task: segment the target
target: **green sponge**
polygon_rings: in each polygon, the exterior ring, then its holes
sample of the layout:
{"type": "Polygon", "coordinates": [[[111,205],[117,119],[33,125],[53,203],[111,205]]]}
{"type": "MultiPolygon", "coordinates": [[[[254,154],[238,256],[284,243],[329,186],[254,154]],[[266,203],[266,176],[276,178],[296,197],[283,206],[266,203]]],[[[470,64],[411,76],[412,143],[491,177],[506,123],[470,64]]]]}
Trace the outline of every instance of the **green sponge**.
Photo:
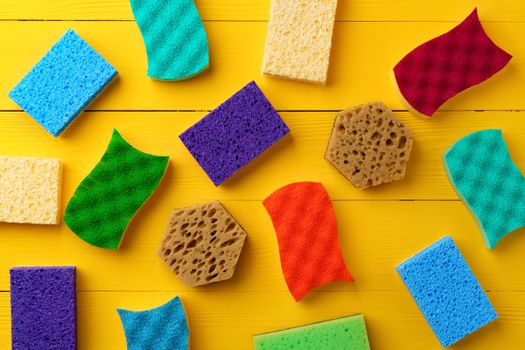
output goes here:
{"type": "Polygon", "coordinates": [[[209,54],[207,36],[200,17],[193,0],[130,0],[133,13],[143,36],[148,59],[148,76],[161,80],[183,80],[193,77],[208,67],[209,63],[209,54]]]}
{"type": "Polygon", "coordinates": [[[88,243],[101,248],[118,249],[122,238],[129,222],[142,205],[151,195],[160,183],[168,164],[169,156],[156,156],[143,153],[126,142],[115,128],[107,149],[101,160],[91,172],[80,184],[69,203],[64,216],[64,221],[75,234],[88,243]]]}
{"type": "Polygon", "coordinates": [[[257,335],[254,338],[255,350],[289,350],[293,349],[310,350],[369,350],[370,348],[364,319],[363,315],[360,314],[351,316],[304,326],[276,332],[257,335]]]}

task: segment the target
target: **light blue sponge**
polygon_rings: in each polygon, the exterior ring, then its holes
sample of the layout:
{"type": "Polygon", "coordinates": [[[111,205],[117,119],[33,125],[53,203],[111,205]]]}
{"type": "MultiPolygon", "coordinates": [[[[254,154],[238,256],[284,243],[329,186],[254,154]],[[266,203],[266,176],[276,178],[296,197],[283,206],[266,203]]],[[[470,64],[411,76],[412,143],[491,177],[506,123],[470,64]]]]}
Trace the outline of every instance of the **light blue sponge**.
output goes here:
{"type": "Polygon", "coordinates": [[[179,297],[175,298],[163,305],[153,309],[138,312],[121,309],[117,309],[123,325],[126,336],[127,344],[127,350],[188,350],[189,344],[189,330],[183,305],[179,297]]]}
{"type": "Polygon", "coordinates": [[[193,77],[208,67],[209,63],[209,54],[207,36],[200,17],[193,0],[130,0],[133,13],[143,36],[148,60],[148,76],[161,80],[181,80],[193,77]]]}
{"type": "Polygon", "coordinates": [[[448,237],[444,237],[396,267],[398,272],[442,346],[447,347],[453,344],[497,318],[498,316],[470,268],[452,239],[448,237]]]}
{"type": "Polygon", "coordinates": [[[58,136],[117,75],[116,69],[112,66],[70,28],[64,35],[18,84],[9,94],[11,98],[49,132],[54,136],[58,136]]]}
{"type": "Polygon", "coordinates": [[[476,218],[480,226],[487,246],[492,250],[502,238],[513,231],[525,225],[525,179],[520,171],[512,161],[500,130],[484,130],[466,136],[454,144],[444,155],[444,162],[450,181],[476,218]]]}

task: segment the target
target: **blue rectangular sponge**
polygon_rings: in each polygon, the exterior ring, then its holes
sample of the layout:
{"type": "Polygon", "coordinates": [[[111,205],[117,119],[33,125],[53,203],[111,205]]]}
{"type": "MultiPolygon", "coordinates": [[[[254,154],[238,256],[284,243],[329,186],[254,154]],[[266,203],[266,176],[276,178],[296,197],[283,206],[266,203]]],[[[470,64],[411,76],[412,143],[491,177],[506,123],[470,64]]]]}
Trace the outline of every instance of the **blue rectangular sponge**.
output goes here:
{"type": "Polygon", "coordinates": [[[115,68],[110,64],[70,28],[63,36],[50,50],[12,90],[8,96],[13,100],[39,123],[50,133],[54,136],[58,136],[101,92],[118,74],[115,68]]]}
{"type": "Polygon", "coordinates": [[[497,314],[467,263],[452,239],[446,236],[407,260],[395,267],[442,346],[447,347],[453,344],[497,318],[497,314]]]}

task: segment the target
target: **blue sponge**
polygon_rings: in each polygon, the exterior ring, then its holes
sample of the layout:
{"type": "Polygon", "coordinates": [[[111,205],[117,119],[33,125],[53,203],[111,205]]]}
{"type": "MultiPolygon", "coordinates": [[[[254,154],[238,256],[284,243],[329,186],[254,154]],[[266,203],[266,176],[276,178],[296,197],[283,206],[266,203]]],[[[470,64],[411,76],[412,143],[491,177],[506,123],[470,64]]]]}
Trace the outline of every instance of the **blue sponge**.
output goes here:
{"type": "Polygon", "coordinates": [[[167,303],[154,309],[136,312],[122,309],[117,309],[125,331],[127,343],[127,350],[188,350],[189,344],[189,330],[183,305],[179,297],[176,297],[167,303]]]}
{"type": "Polygon", "coordinates": [[[448,347],[497,318],[498,316],[470,268],[452,239],[448,237],[444,237],[396,267],[398,272],[436,336],[444,347],[448,347]]]}
{"type": "Polygon", "coordinates": [[[54,136],[58,136],[117,75],[116,69],[112,66],[70,28],[64,35],[18,84],[9,94],[9,97],[28,113],[50,133],[54,136]]]}
{"type": "Polygon", "coordinates": [[[475,216],[482,230],[486,245],[491,249],[506,235],[519,228],[525,226],[525,179],[520,171],[512,161],[500,130],[484,130],[468,135],[457,142],[445,153],[444,162],[450,181],[475,216]]]}

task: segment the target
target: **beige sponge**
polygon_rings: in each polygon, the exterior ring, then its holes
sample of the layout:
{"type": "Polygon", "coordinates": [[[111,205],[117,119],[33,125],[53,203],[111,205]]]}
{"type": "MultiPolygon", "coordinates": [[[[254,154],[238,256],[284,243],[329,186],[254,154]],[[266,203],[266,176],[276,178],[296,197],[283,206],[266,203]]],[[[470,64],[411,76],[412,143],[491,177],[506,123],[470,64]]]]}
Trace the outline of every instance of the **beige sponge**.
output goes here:
{"type": "Polygon", "coordinates": [[[0,222],[40,224],[56,224],[60,222],[59,218],[61,187],[61,162],[57,159],[25,158],[0,156],[0,222]]]}
{"type": "Polygon", "coordinates": [[[183,282],[190,286],[198,286],[230,279],[233,274],[246,237],[245,231],[218,201],[181,209],[175,209],[170,217],[167,228],[158,253],[161,258],[176,274],[183,282]]]}
{"type": "Polygon", "coordinates": [[[326,85],[333,30],[337,5],[337,0],[272,0],[270,17],[266,42],[263,65],[263,73],[274,76],[326,85]]]}
{"type": "Polygon", "coordinates": [[[407,127],[381,102],[373,102],[342,111],[337,115],[327,149],[325,158],[358,188],[365,188],[403,179],[405,175],[406,165],[411,151],[413,140],[411,130],[407,127]]]}

